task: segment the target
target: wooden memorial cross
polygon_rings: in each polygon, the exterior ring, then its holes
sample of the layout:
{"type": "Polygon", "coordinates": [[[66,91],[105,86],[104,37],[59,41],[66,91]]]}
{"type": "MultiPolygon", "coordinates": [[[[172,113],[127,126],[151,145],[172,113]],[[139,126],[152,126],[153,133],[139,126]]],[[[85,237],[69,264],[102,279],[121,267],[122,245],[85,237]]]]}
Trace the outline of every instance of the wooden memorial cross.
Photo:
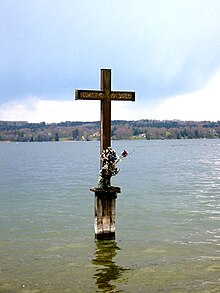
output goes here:
{"type": "MultiPolygon", "coordinates": [[[[75,99],[86,100],[100,100],[101,102],[100,134],[100,155],[102,151],[111,146],[111,100],[126,101],[135,101],[135,92],[117,91],[111,91],[111,69],[101,69],[101,81],[100,90],[75,90],[75,99]]],[[[101,190],[97,188],[90,189],[95,192],[95,234],[97,239],[104,239],[106,238],[111,239],[115,237],[115,201],[117,197],[117,192],[120,192],[120,188],[112,189],[107,191],[105,190],[101,190]]],[[[101,161],[99,166],[103,167],[102,166],[101,161]]]]}

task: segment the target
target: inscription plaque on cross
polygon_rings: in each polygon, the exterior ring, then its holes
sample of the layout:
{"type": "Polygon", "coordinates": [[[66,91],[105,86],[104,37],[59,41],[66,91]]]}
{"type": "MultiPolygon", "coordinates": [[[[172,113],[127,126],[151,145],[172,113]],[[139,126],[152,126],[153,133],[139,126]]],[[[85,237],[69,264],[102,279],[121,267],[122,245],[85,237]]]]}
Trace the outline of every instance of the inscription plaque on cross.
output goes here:
{"type": "Polygon", "coordinates": [[[135,92],[119,91],[111,91],[111,69],[101,69],[101,77],[100,90],[81,90],[75,89],[75,100],[101,100],[101,108],[100,129],[100,154],[106,148],[111,146],[111,101],[135,101],[135,92]]]}

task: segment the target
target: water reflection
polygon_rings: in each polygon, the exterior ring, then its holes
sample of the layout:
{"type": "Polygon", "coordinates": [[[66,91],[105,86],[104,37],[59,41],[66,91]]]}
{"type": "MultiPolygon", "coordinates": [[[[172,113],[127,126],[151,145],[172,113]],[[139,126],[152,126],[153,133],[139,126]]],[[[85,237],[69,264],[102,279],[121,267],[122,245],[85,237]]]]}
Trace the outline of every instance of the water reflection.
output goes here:
{"type": "Polygon", "coordinates": [[[117,250],[121,250],[120,249],[117,245],[117,243],[113,240],[98,240],[100,241],[96,241],[96,246],[95,257],[92,261],[92,262],[96,267],[96,272],[94,275],[94,279],[96,280],[96,284],[98,288],[100,291],[98,292],[113,292],[111,293],[120,292],[124,292],[120,290],[120,291],[116,290],[116,286],[112,284],[111,285],[111,281],[116,281],[122,274],[126,269],[122,267],[117,265],[113,260],[113,259],[117,254],[117,250]]]}

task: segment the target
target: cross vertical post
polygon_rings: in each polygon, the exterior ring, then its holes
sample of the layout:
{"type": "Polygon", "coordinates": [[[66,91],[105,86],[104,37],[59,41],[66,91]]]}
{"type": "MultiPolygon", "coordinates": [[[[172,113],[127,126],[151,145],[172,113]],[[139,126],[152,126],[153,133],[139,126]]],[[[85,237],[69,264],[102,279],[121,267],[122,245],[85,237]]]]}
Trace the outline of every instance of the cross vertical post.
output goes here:
{"type": "Polygon", "coordinates": [[[104,99],[101,100],[101,104],[100,133],[100,155],[104,149],[111,146],[111,102],[110,98],[111,88],[111,70],[109,69],[101,69],[101,90],[104,94],[104,99]]]}
{"type": "MultiPolygon", "coordinates": [[[[101,69],[101,77],[100,90],[75,90],[75,99],[90,100],[101,100],[100,119],[100,155],[102,151],[111,146],[111,100],[126,101],[135,101],[135,92],[113,91],[111,89],[111,69],[101,69]]],[[[95,235],[96,239],[115,239],[115,213],[117,193],[121,192],[120,187],[111,187],[110,189],[98,188],[94,187],[89,190],[95,192],[95,214],[94,225],[95,235]]],[[[100,165],[102,169],[102,162],[100,159],[100,165]]]]}

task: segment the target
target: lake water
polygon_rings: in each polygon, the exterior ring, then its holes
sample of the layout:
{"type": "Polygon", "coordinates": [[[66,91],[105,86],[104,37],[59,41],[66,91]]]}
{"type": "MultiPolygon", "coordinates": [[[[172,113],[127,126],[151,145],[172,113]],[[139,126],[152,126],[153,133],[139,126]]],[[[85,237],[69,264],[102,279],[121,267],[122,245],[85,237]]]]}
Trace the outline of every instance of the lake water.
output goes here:
{"type": "Polygon", "coordinates": [[[113,141],[113,147],[119,153],[125,149],[131,154],[119,164],[121,171],[112,181],[113,185],[121,187],[122,193],[118,195],[116,213],[116,241],[104,241],[98,242],[94,241],[93,223],[94,195],[88,188],[97,185],[99,166],[99,142],[15,143],[0,143],[0,152],[0,292],[55,292],[190,292],[220,292],[220,139],[213,140],[113,141]]]}

